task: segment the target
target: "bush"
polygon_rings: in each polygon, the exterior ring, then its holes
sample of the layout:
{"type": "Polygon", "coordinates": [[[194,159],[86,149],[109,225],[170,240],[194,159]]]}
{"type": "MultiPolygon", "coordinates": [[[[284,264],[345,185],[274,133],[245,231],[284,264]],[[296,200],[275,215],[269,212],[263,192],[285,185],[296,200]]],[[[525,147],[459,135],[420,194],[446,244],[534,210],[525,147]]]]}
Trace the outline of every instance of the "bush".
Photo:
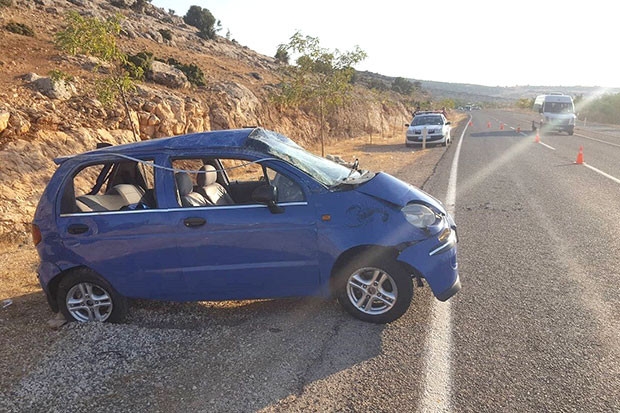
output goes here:
{"type": "Polygon", "coordinates": [[[131,78],[139,80],[144,80],[144,75],[150,71],[152,67],[152,63],[154,59],[153,53],[149,52],[140,52],[134,55],[127,55],[127,63],[125,64],[125,68],[129,74],[131,78]]]}
{"type": "Polygon", "coordinates": [[[13,5],[13,4],[12,0],[0,0],[0,7],[9,7],[13,5]]]}
{"type": "Polygon", "coordinates": [[[166,63],[182,71],[186,76],[189,82],[197,86],[206,86],[206,81],[204,76],[204,72],[196,65],[192,63],[188,65],[180,62],[173,58],[169,58],[166,63]]]}
{"type": "Polygon", "coordinates": [[[169,58],[166,60],[154,57],[153,53],[149,52],[140,52],[134,55],[127,55],[127,63],[124,65],[126,70],[132,79],[144,80],[144,75],[151,71],[153,60],[157,60],[167,64],[178,69],[184,73],[190,83],[197,86],[206,86],[206,82],[203,71],[196,64],[185,64],[173,58],[169,58]]]}
{"type": "Polygon", "coordinates": [[[170,41],[172,40],[172,34],[171,30],[165,29],[159,29],[159,33],[161,34],[163,39],[170,41]]]}
{"type": "Polygon", "coordinates": [[[153,0],[136,0],[136,2],[130,7],[135,11],[141,13],[145,12],[147,5],[153,0]]]}
{"type": "Polygon", "coordinates": [[[620,124],[620,94],[606,94],[590,102],[579,110],[579,118],[583,120],[605,123],[616,124],[620,124]]]}
{"type": "Polygon", "coordinates": [[[13,33],[31,37],[34,37],[34,32],[32,28],[22,23],[10,22],[5,27],[6,30],[13,33]]]}
{"type": "Polygon", "coordinates": [[[122,0],[111,0],[110,3],[112,5],[118,8],[127,8],[127,4],[122,0]]]}
{"type": "Polygon", "coordinates": [[[398,93],[403,95],[407,95],[411,94],[414,90],[415,89],[413,83],[401,77],[396,77],[398,78],[395,78],[392,84],[392,90],[398,93]]]}
{"type": "Polygon", "coordinates": [[[204,39],[214,39],[218,30],[220,29],[221,23],[215,19],[211,12],[207,9],[204,9],[199,6],[192,5],[184,17],[184,22],[189,25],[195,27],[199,30],[198,36],[204,39]]]}
{"type": "Polygon", "coordinates": [[[281,63],[288,64],[289,62],[290,57],[288,52],[284,45],[280,45],[277,50],[275,56],[274,56],[277,62],[281,63]]]}
{"type": "Polygon", "coordinates": [[[384,82],[378,79],[371,79],[368,84],[369,89],[374,89],[380,91],[386,91],[389,89],[388,85],[384,82]]]}

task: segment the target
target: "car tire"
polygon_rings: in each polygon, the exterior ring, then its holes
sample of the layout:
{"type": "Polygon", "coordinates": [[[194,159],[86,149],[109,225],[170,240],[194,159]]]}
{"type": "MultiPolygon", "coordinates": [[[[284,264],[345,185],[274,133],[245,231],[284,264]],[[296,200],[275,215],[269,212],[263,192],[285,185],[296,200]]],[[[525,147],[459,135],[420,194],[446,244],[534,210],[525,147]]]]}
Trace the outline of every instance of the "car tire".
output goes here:
{"type": "Polygon", "coordinates": [[[80,268],[66,275],[59,283],[57,298],[58,307],[68,322],[83,322],[94,321],[118,323],[122,321],[128,312],[128,303],[126,298],[118,293],[107,281],[88,269],[80,268]]]}
{"type": "Polygon", "coordinates": [[[402,316],[409,308],[413,295],[413,285],[412,278],[403,267],[394,261],[389,261],[366,259],[355,259],[342,268],[337,276],[336,295],[341,306],[350,314],[363,321],[380,324],[392,322],[402,316]]]}

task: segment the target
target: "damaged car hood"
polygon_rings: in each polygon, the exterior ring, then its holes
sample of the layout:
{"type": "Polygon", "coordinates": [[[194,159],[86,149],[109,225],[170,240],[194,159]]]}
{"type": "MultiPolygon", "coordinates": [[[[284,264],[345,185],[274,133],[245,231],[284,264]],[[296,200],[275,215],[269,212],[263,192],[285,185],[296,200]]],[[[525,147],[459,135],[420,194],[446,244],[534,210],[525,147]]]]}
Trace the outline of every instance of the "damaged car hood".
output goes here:
{"type": "Polygon", "coordinates": [[[440,201],[418,188],[404,182],[384,172],[379,172],[372,179],[357,187],[355,190],[365,194],[388,202],[398,206],[403,207],[412,201],[421,202],[430,205],[442,212],[445,213],[446,209],[440,201]]]}

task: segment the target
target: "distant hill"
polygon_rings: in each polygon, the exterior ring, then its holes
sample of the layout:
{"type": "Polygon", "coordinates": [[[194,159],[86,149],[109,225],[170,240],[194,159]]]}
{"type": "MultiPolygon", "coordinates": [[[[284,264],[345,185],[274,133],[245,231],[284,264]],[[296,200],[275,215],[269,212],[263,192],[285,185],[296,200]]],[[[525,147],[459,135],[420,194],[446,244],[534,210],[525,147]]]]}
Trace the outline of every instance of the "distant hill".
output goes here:
{"type": "MultiPolygon", "coordinates": [[[[513,105],[517,100],[525,98],[532,99],[538,95],[554,92],[560,92],[573,96],[583,95],[584,97],[603,93],[614,94],[620,93],[620,88],[605,89],[598,87],[576,86],[534,86],[530,85],[506,87],[497,86],[493,87],[473,84],[441,82],[408,78],[407,80],[416,85],[419,96],[437,102],[443,99],[454,99],[459,106],[468,103],[494,105],[513,105]]],[[[367,71],[360,71],[357,76],[358,82],[368,87],[375,87],[382,84],[386,89],[390,88],[396,78],[367,71]]]]}
{"type": "MultiPolygon", "coordinates": [[[[601,88],[596,87],[574,86],[534,86],[492,87],[480,85],[457,83],[451,83],[421,80],[408,79],[413,82],[417,81],[421,84],[423,89],[427,91],[436,99],[441,99],[446,98],[475,103],[482,103],[487,102],[497,104],[509,104],[521,98],[533,98],[538,95],[553,92],[560,92],[574,96],[581,95],[586,96],[600,93],[601,88]]],[[[620,93],[620,89],[616,88],[606,90],[606,93],[620,93]]]]}

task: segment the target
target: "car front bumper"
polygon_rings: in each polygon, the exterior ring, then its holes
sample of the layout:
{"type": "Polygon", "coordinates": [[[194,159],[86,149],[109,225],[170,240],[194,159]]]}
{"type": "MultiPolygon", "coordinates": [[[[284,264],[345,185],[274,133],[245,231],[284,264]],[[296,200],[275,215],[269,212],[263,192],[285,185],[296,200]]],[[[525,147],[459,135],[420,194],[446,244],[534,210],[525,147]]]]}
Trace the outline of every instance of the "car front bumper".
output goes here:
{"type": "Polygon", "coordinates": [[[433,237],[405,248],[398,256],[398,260],[407,264],[414,268],[421,277],[425,279],[436,298],[441,301],[446,301],[461,289],[461,285],[458,270],[457,247],[457,241],[456,226],[447,226],[451,232],[445,239],[441,240],[437,237],[433,237]]]}
{"type": "MultiPolygon", "coordinates": [[[[423,143],[423,139],[422,135],[413,135],[411,136],[407,136],[406,139],[406,143],[409,144],[421,144],[423,143]]],[[[426,142],[429,143],[437,142],[441,142],[445,139],[445,135],[441,134],[435,134],[431,135],[426,136],[426,142]]]]}

